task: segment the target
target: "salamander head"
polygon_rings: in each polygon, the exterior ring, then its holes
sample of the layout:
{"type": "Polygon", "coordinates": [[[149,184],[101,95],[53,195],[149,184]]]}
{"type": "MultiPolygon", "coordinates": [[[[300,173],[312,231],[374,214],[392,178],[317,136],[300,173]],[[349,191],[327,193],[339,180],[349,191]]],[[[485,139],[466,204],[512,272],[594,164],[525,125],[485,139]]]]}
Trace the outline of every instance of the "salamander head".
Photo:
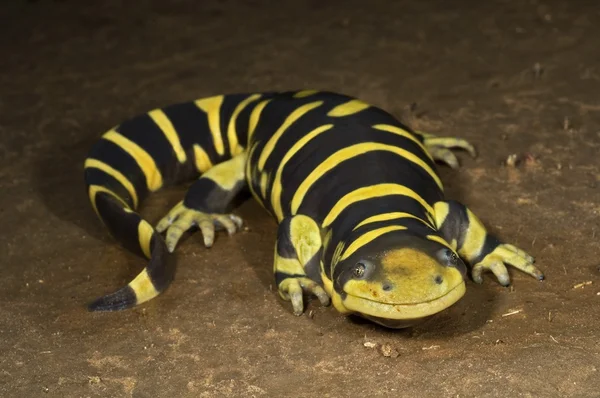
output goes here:
{"type": "Polygon", "coordinates": [[[333,273],[333,304],[341,313],[354,313],[387,327],[396,328],[409,327],[447,308],[459,300],[465,294],[465,282],[466,266],[455,252],[440,243],[416,236],[405,236],[400,240],[391,236],[383,236],[362,247],[345,260],[336,264],[333,273]]]}

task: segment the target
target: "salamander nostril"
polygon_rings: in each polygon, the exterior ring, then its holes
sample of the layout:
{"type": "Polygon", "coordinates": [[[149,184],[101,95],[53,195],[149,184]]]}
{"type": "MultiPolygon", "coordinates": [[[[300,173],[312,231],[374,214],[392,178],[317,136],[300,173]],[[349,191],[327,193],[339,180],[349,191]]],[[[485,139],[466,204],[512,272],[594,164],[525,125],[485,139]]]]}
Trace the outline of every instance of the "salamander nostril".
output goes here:
{"type": "Polygon", "coordinates": [[[384,291],[388,291],[392,290],[393,287],[391,283],[387,282],[384,282],[382,286],[382,288],[384,291]]]}
{"type": "Polygon", "coordinates": [[[436,275],[434,279],[435,283],[439,285],[440,284],[443,282],[443,277],[440,275],[436,275]]]}

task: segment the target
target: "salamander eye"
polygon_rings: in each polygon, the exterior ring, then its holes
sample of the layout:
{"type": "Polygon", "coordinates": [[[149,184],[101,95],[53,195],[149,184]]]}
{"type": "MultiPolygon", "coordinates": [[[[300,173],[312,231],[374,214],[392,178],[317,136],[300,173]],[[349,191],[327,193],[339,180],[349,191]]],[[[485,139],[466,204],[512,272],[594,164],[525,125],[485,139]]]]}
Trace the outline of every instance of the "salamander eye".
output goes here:
{"type": "Polygon", "coordinates": [[[353,271],[353,276],[356,278],[361,278],[364,276],[366,269],[366,265],[360,262],[354,266],[352,273],[353,271]]]}
{"type": "Polygon", "coordinates": [[[456,265],[458,262],[458,256],[451,250],[447,248],[443,250],[443,256],[447,261],[449,263],[453,265],[456,265]]]}

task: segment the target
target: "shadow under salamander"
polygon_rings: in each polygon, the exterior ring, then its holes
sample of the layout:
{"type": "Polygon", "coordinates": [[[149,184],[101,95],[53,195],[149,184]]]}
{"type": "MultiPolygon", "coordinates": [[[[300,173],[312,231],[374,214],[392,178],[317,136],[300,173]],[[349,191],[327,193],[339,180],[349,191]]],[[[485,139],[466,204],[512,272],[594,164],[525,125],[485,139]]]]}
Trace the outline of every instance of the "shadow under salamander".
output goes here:
{"type": "Polygon", "coordinates": [[[54,215],[60,219],[79,228],[87,235],[106,242],[110,241],[110,236],[94,213],[85,189],[83,165],[88,151],[99,136],[92,136],[73,144],[66,144],[56,137],[53,146],[35,160],[33,180],[36,191],[45,207],[54,215]]]}

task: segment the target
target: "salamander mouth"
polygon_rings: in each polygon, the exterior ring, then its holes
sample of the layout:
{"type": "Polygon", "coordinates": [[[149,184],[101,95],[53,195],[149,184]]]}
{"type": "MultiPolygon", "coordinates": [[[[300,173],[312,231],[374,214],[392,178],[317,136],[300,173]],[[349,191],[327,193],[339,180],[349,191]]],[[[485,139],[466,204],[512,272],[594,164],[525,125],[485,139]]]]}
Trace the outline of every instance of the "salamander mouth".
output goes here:
{"type": "Polygon", "coordinates": [[[424,320],[429,317],[446,309],[457,302],[466,293],[466,286],[463,280],[460,283],[438,298],[424,302],[415,304],[388,304],[347,294],[343,302],[344,307],[348,310],[356,313],[374,322],[390,328],[403,328],[411,326],[424,320]]]}

